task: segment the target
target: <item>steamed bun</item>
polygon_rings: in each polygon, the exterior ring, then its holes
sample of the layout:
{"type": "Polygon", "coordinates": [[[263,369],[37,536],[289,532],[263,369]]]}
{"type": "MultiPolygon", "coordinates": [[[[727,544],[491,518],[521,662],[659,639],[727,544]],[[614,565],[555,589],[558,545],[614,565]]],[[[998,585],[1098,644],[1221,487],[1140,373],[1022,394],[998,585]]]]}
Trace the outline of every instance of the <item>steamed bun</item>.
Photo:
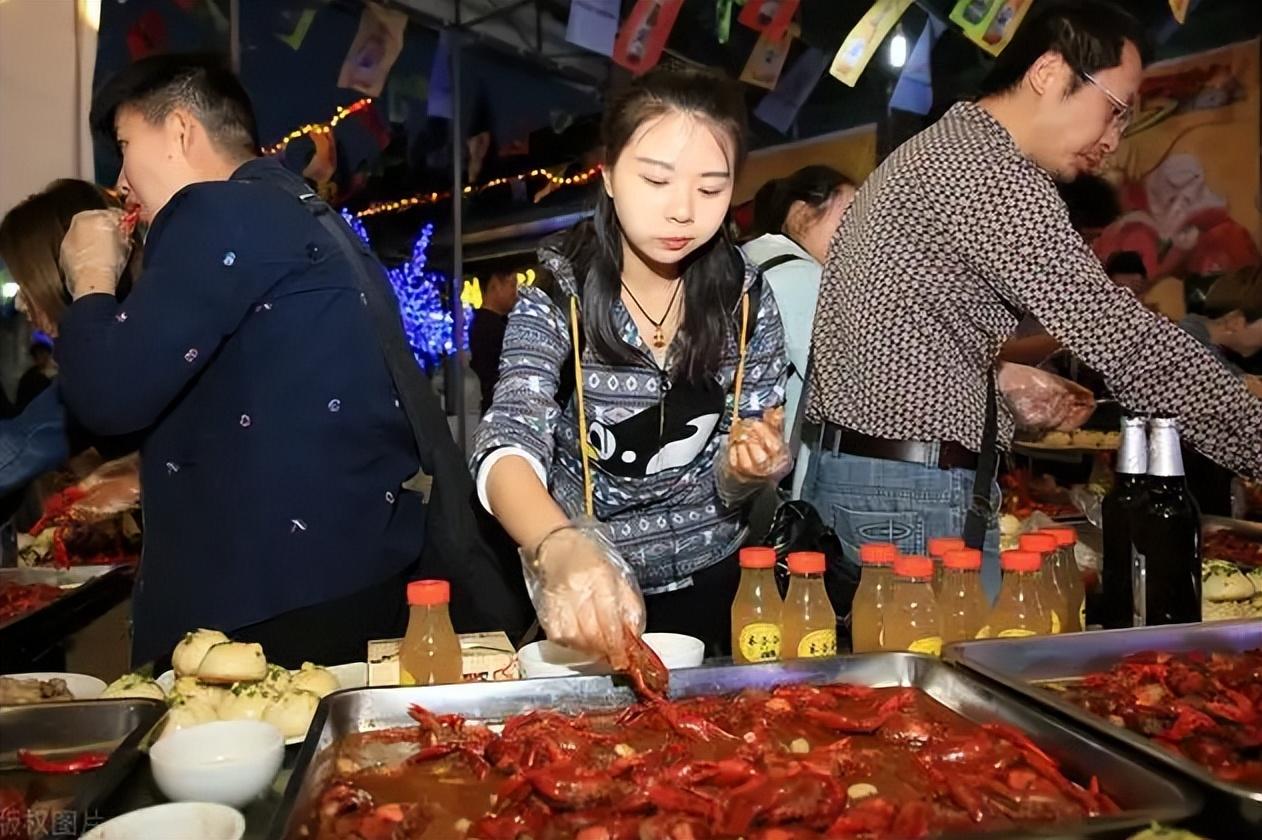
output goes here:
{"type": "Polygon", "coordinates": [[[235,685],[219,706],[219,718],[223,720],[237,720],[242,719],[261,720],[268,707],[280,696],[260,683],[235,685]]]}
{"type": "Polygon", "coordinates": [[[212,646],[229,641],[228,636],[217,630],[199,629],[193,632],[187,633],[174,649],[171,659],[174,672],[177,676],[196,675],[203,659],[212,646]]]}
{"type": "Polygon", "coordinates": [[[179,698],[170,708],[167,715],[167,724],[162,734],[166,735],[177,730],[215,721],[219,719],[216,709],[203,699],[187,699],[179,698]]]}
{"type": "Polygon", "coordinates": [[[144,699],[167,700],[166,695],[161,686],[151,679],[140,674],[130,673],[122,676],[110,683],[102,693],[101,698],[139,698],[144,699]]]}
{"type": "Polygon", "coordinates": [[[203,658],[197,671],[199,681],[218,684],[230,684],[240,682],[256,682],[264,679],[268,674],[267,662],[261,645],[254,643],[248,643],[225,641],[211,646],[203,658]]]}
{"type": "Polygon", "coordinates": [[[310,691],[292,688],[265,709],[263,716],[263,720],[279,728],[286,738],[305,736],[315,714],[320,698],[310,691]]]}
{"type": "Polygon", "coordinates": [[[201,700],[207,702],[213,707],[217,709],[229,693],[228,689],[218,686],[203,683],[191,676],[185,676],[177,679],[171,691],[171,700],[201,700]]]}
{"type": "Polygon", "coordinates": [[[322,698],[341,688],[339,681],[328,669],[305,661],[300,670],[291,674],[290,688],[309,691],[322,698]]]}

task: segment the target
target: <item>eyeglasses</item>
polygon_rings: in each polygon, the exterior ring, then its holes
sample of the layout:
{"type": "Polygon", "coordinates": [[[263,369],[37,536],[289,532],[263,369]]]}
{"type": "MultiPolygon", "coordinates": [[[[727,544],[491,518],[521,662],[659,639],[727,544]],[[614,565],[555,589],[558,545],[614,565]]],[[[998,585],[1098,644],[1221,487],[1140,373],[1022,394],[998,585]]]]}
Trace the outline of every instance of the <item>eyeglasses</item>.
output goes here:
{"type": "Polygon", "coordinates": [[[1079,73],[1081,78],[1105,95],[1113,106],[1113,114],[1112,119],[1119,132],[1123,132],[1130,124],[1133,114],[1133,107],[1127,103],[1098,81],[1089,73],[1084,71],[1079,73]]]}

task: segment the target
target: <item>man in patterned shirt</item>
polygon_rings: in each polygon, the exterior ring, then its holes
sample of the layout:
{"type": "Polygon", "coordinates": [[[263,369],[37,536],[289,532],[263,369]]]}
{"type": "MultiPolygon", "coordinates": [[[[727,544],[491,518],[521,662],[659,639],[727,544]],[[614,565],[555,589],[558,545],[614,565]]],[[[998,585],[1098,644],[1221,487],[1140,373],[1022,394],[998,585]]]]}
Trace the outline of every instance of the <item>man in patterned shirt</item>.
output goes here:
{"type": "MultiPolygon", "coordinates": [[[[1111,282],[1071,222],[1054,183],[1087,172],[1116,147],[1129,120],[1142,74],[1142,30],[1130,15],[1105,3],[1040,4],[996,63],[979,100],[955,104],[940,121],[896,150],[863,185],[830,248],[814,329],[814,364],[804,440],[818,441],[821,456],[807,478],[804,494],[833,524],[849,551],[868,541],[893,540],[905,551],[923,553],[928,537],[963,533],[986,424],[990,376],[1000,347],[1025,313],[1037,318],[1051,335],[1106,378],[1113,393],[1131,410],[1179,416],[1188,441],[1225,466],[1245,474],[1262,474],[1262,404],[1195,340],[1111,282]]],[[[997,536],[991,520],[983,578],[990,592],[998,590],[997,536]]],[[[997,409],[997,443],[1004,449],[1012,437],[1013,416],[1000,398],[997,409]]]]}

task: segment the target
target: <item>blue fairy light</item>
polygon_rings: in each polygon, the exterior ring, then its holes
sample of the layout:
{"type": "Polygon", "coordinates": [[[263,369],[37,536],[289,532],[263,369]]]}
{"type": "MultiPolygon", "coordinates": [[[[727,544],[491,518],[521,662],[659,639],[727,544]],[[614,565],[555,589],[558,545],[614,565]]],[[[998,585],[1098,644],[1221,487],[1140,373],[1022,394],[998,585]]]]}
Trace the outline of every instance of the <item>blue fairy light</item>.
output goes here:
{"type": "MultiPolygon", "coordinates": [[[[427,223],[421,230],[413,245],[409,259],[396,267],[386,267],[387,274],[399,304],[405,333],[415,358],[427,371],[431,371],[446,357],[454,353],[454,327],[451,313],[444,304],[443,292],[449,285],[447,277],[439,271],[427,270],[427,252],[434,230],[433,223],[427,223]]],[[[370,237],[363,223],[345,210],[341,210],[342,216],[362,240],[371,247],[370,237]]],[[[472,308],[463,303],[466,323],[472,320],[472,308]]],[[[463,349],[467,349],[467,336],[463,349]]]]}

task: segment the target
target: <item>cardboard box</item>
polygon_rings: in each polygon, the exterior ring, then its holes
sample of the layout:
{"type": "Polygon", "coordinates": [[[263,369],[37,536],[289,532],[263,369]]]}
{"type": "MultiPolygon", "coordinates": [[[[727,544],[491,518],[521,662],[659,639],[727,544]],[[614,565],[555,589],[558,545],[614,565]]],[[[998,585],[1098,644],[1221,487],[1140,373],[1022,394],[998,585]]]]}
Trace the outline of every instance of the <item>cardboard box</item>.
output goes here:
{"type": "MultiPolygon", "coordinates": [[[[520,674],[515,650],[504,631],[463,634],[458,636],[462,652],[462,673],[465,682],[513,680],[518,679],[520,674]]],[[[368,676],[368,686],[391,686],[399,684],[399,667],[398,654],[402,639],[369,641],[367,650],[368,676]]]]}

